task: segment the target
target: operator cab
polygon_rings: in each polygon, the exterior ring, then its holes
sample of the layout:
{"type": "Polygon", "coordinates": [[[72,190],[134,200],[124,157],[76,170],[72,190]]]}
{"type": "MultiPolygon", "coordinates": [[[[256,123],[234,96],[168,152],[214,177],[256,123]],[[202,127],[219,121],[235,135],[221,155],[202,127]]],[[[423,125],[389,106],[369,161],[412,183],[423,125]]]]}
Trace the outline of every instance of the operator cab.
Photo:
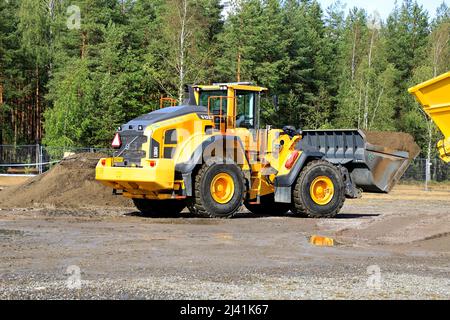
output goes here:
{"type": "Polygon", "coordinates": [[[255,129],[259,129],[259,113],[261,94],[267,91],[267,88],[257,86],[251,83],[245,82],[237,83],[219,83],[211,85],[200,85],[192,87],[194,92],[195,104],[199,106],[205,106],[208,110],[208,114],[213,117],[217,128],[223,131],[227,129],[240,128],[255,129]]]}

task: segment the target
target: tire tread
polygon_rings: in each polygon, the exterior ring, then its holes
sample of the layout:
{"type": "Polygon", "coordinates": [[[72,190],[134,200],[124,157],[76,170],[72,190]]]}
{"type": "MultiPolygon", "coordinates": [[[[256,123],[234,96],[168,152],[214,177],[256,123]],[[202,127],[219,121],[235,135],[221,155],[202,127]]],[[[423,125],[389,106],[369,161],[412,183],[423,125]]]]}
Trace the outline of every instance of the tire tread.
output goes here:
{"type": "Polygon", "coordinates": [[[319,214],[315,213],[306,206],[302,198],[302,186],[306,177],[310,170],[317,166],[326,166],[334,171],[338,177],[342,177],[341,173],[337,167],[324,160],[316,160],[310,162],[304,167],[296,181],[294,191],[293,193],[295,213],[296,215],[309,218],[333,218],[339,213],[343,206],[345,201],[345,196],[341,196],[344,195],[344,189],[345,187],[343,183],[341,185],[342,190],[338,190],[338,196],[340,196],[339,203],[339,205],[332,211],[328,213],[324,214],[319,214]]]}

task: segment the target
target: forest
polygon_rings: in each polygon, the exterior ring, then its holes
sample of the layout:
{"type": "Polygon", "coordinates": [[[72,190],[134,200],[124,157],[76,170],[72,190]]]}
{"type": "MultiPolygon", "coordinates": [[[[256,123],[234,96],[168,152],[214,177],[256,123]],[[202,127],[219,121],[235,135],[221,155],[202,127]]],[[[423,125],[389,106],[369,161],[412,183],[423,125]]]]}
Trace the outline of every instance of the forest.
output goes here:
{"type": "Polygon", "coordinates": [[[407,91],[408,87],[450,70],[450,10],[444,1],[436,12],[427,12],[417,1],[407,0],[397,3],[388,18],[383,20],[375,13],[358,8],[349,8],[337,0],[331,7],[323,8],[316,0],[234,0],[225,2],[217,0],[0,0],[0,143],[13,145],[42,143],[49,146],[69,147],[108,146],[117,127],[134,117],[158,108],[161,95],[182,100],[186,85],[219,82],[251,81],[271,89],[262,109],[262,122],[276,126],[291,125],[304,129],[335,128],[358,128],[366,130],[404,131],[412,134],[422,148],[423,155],[434,151],[439,132],[407,91]],[[276,110],[271,102],[276,94],[280,106],[276,110]]]}

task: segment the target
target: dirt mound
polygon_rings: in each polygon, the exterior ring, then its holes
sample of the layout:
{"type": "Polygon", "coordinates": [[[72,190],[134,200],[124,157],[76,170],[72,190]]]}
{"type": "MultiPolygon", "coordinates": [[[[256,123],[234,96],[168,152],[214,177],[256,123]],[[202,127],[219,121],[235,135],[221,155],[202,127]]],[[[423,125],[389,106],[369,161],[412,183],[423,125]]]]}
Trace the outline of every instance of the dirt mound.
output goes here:
{"type": "Polygon", "coordinates": [[[45,207],[52,206],[60,208],[76,208],[109,206],[118,207],[129,207],[133,205],[130,200],[121,196],[113,196],[111,188],[108,188],[95,181],[95,168],[97,163],[100,158],[105,157],[105,155],[96,153],[82,153],[66,158],[53,168],[42,175],[37,176],[18,186],[12,187],[0,192],[0,207],[6,208],[17,207],[23,208],[34,207],[45,207]]]}
{"type": "Polygon", "coordinates": [[[365,131],[366,138],[368,142],[372,144],[386,147],[394,150],[405,151],[409,153],[410,158],[414,158],[421,152],[420,147],[416,143],[411,135],[403,132],[372,131],[365,131]]]}

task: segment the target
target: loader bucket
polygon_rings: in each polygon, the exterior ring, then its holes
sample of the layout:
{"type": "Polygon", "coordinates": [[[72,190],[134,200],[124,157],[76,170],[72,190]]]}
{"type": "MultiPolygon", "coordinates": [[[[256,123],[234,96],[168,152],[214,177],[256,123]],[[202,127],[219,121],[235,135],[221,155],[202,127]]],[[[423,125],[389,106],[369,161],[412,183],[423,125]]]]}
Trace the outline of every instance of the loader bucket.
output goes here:
{"type": "Polygon", "coordinates": [[[412,159],[416,157],[420,151],[420,149],[409,134],[398,132],[364,132],[361,130],[307,130],[303,132],[303,138],[301,142],[301,149],[316,151],[323,153],[326,160],[332,163],[344,166],[348,171],[352,179],[356,186],[366,192],[379,193],[387,193],[395,186],[408,167],[412,159]]]}
{"type": "Polygon", "coordinates": [[[443,134],[444,135],[444,139],[438,142],[437,146],[441,157],[445,162],[450,162],[450,71],[435,78],[420,84],[409,89],[409,92],[415,96],[418,101],[423,107],[423,109],[431,118],[443,134]]]}

